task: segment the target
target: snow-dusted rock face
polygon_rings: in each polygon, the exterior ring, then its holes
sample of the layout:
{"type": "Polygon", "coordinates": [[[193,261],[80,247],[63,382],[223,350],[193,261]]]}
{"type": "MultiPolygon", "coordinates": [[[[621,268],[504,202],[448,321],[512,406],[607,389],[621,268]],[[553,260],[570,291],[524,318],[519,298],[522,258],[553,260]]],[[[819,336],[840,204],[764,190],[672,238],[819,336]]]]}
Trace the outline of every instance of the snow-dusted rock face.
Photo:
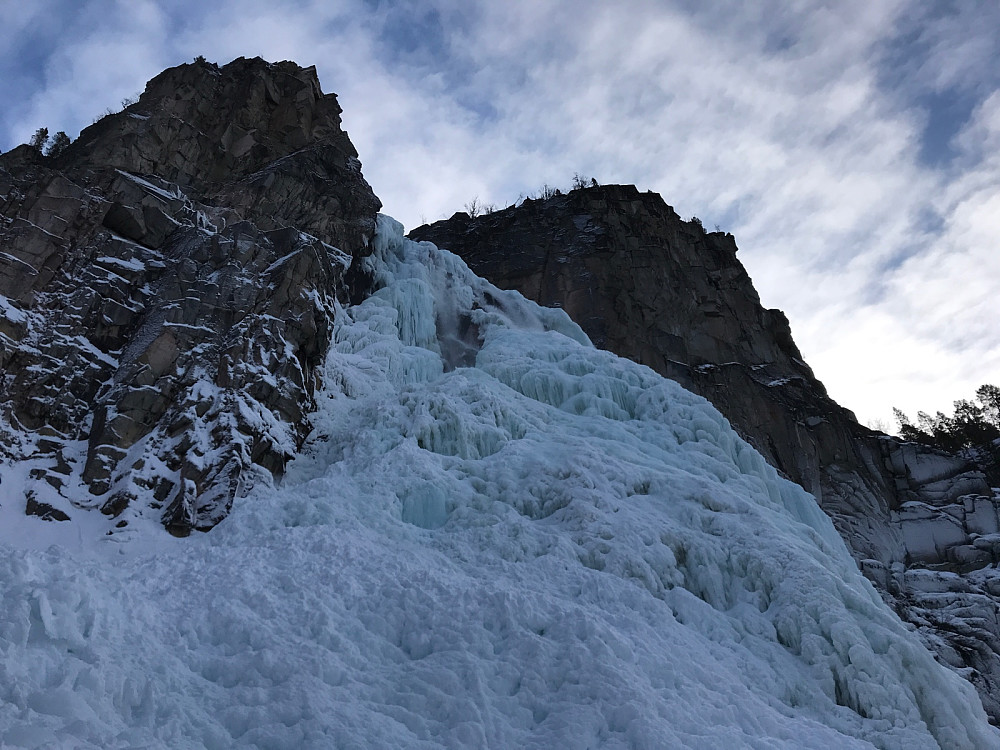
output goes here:
{"type": "Polygon", "coordinates": [[[832,401],[798,352],[784,314],[762,307],[731,235],[705,231],[699,223],[683,221],[657,194],[639,192],[634,186],[612,185],[579,190],[473,218],[463,213],[409,233],[460,254],[472,269],[503,288],[516,289],[541,304],[563,308],[598,346],[647,365],[709,399],[772,465],[818,498],[863,570],[891,604],[917,626],[941,659],[957,668],[976,685],[991,716],[1000,722],[1000,599],[992,593],[1000,588],[986,583],[1000,558],[997,518],[1000,500],[967,461],[883,436],[858,424],[853,414],[832,401]],[[945,583],[927,583],[939,574],[945,583]]]}
{"type": "Polygon", "coordinates": [[[154,514],[179,535],[218,523],[249,479],[279,473],[307,434],[317,367],[326,351],[336,296],[351,297],[352,262],[368,253],[379,203],[361,175],[356,152],[341,127],[336,97],[322,94],[313,69],[241,59],[221,68],[201,62],[170,69],[151,81],[137,103],[90,126],[60,158],[44,158],[24,145],[0,157],[0,411],[0,457],[17,460],[22,474],[7,481],[2,494],[38,513],[72,517],[77,506],[95,506],[117,519],[116,529],[126,530],[135,514],[154,514]]]}

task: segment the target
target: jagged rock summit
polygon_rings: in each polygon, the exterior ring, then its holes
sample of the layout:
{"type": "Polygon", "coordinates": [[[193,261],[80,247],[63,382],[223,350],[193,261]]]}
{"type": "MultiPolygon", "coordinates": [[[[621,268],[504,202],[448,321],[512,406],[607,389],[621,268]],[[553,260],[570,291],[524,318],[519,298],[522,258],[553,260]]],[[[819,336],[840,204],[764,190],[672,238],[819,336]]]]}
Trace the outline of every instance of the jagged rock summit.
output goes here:
{"type": "Polygon", "coordinates": [[[24,471],[19,490],[36,514],[55,519],[71,517],[82,501],[118,519],[116,528],[126,530],[133,515],[155,516],[178,535],[214,526],[249,482],[278,474],[305,437],[317,366],[325,353],[336,296],[347,299],[364,279],[357,264],[368,252],[380,203],[363,178],[356,151],[342,128],[336,96],[322,93],[314,68],[242,58],[222,67],[201,60],[166,70],[151,81],[137,102],[91,125],[56,159],[23,145],[0,156],[0,301],[0,458],[17,460],[24,471]]]}
{"type": "Polygon", "coordinates": [[[846,541],[860,567],[899,614],[915,626],[939,658],[975,683],[994,722],[1000,721],[1000,525],[1000,496],[968,460],[880,434],[859,424],[852,413],[832,400],[801,356],[782,312],[764,308],[740,260],[733,235],[706,231],[699,221],[684,221],[658,195],[624,184],[580,189],[474,217],[464,213],[411,231],[410,238],[429,241],[460,255],[474,271],[503,288],[516,289],[539,304],[564,308],[596,345],[646,365],[710,400],[773,466],[814,495],[846,541]]]}

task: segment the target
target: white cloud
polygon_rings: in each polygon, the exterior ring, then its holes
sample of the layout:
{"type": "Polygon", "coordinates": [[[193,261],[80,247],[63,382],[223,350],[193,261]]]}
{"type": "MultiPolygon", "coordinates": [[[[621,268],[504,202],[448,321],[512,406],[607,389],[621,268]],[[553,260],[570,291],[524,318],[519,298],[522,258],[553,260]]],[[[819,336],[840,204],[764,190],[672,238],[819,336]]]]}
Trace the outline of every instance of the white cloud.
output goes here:
{"type": "Polygon", "coordinates": [[[46,87],[33,95],[23,108],[24,114],[11,127],[15,142],[25,140],[37,127],[46,126],[52,131],[65,130],[74,136],[106,109],[120,110],[121,100],[142,90],[145,80],[158,73],[171,59],[160,42],[165,36],[166,16],[152,0],[118,0],[81,6],[72,20],[80,36],[60,40],[45,62],[43,74],[46,87]]]}

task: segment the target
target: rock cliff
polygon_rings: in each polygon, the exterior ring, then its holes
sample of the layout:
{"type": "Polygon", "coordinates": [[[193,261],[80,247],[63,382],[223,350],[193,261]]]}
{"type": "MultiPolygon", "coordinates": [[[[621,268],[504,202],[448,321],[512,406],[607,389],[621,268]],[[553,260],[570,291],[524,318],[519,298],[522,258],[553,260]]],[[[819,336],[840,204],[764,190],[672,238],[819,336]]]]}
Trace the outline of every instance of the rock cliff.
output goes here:
{"type": "Polygon", "coordinates": [[[413,239],[430,241],[459,254],[476,272],[501,287],[516,289],[540,304],[564,308],[597,345],[648,366],[709,399],[777,469],[815,495],[849,545],[863,571],[901,615],[916,626],[939,657],[975,683],[994,722],[1000,718],[1000,578],[995,572],[1000,555],[999,497],[968,461],[879,434],[858,424],[853,414],[833,401],[802,358],[782,312],[763,308],[729,234],[706,232],[698,221],[684,221],[657,195],[614,184],[577,190],[473,218],[464,213],[410,232],[413,239]]]}
{"type": "Polygon", "coordinates": [[[136,103],[89,126],[63,154],[51,159],[24,145],[0,156],[0,416],[0,458],[16,459],[28,472],[23,489],[29,512],[51,518],[69,518],[81,501],[117,518],[123,531],[134,514],[157,515],[175,534],[209,528],[222,518],[246,483],[278,474],[305,437],[317,366],[325,353],[336,298],[351,296],[351,282],[364,283],[357,262],[367,253],[380,203],[362,177],[356,151],[341,126],[337,97],[323,94],[313,68],[241,58],[223,67],[201,61],[169,69],[152,80],[136,103]]]}

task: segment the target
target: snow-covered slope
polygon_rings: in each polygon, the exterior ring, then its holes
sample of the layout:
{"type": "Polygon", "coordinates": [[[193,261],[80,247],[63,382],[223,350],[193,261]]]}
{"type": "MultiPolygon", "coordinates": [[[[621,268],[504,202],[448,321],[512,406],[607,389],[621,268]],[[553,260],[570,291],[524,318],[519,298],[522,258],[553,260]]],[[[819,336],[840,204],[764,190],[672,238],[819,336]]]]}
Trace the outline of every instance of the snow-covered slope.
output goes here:
{"type": "Polygon", "coordinates": [[[0,745],[5,747],[532,748],[992,748],[1000,744],[971,686],[937,664],[860,575],[830,522],[807,493],[777,475],[709,403],[647,369],[594,348],[563,312],[539,308],[474,276],[455,255],[403,239],[399,224],[382,217],[372,264],[379,290],[360,305],[339,310],[313,434],[277,489],[260,485],[210,534],[177,541],[155,524],[103,541],[95,527],[47,548],[30,534],[0,530],[0,745]]]}

